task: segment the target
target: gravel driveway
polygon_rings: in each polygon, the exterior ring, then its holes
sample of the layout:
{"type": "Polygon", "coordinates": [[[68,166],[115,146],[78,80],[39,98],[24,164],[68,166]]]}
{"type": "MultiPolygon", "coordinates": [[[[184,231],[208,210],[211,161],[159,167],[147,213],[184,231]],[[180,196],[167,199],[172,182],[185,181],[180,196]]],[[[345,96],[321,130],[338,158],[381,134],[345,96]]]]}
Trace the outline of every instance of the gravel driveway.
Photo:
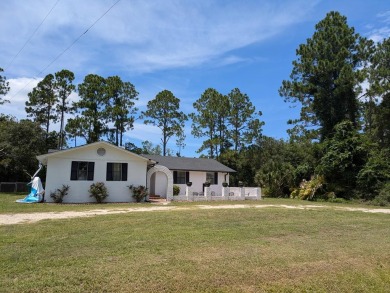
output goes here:
{"type": "Polygon", "coordinates": [[[266,208],[271,207],[293,209],[331,209],[355,212],[380,213],[390,214],[390,209],[376,208],[362,208],[340,207],[317,205],[255,205],[238,204],[234,205],[197,205],[185,207],[163,205],[165,206],[157,206],[140,207],[128,208],[106,209],[100,209],[85,211],[48,212],[32,213],[0,214],[0,225],[8,225],[19,224],[34,223],[42,220],[53,219],[61,219],[98,216],[112,214],[118,214],[138,212],[151,212],[160,211],[179,210],[202,209],[230,209],[253,208],[266,208]]]}

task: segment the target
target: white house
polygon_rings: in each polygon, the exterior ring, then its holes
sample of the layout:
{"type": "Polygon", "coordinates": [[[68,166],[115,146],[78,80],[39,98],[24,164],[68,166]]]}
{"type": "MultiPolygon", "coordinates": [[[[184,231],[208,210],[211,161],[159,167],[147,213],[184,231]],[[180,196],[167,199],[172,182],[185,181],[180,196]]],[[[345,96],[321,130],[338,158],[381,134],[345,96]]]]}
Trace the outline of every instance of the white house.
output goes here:
{"type": "Polygon", "coordinates": [[[185,193],[186,182],[192,181],[192,191],[201,193],[204,188],[204,183],[208,180],[211,184],[209,189],[215,193],[220,193],[224,181],[229,182],[229,173],[236,172],[215,160],[207,159],[157,156],[151,155],[138,155],[109,143],[101,141],[69,149],[51,152],[36,157],[42,164],[47,166],[47,171],[45,188],[46,192],[45,200],[51,203],[50,193],[65,185],[70,186],[68,195],[64,197],[64,203],[76,203],[95,202],[94,198],[89,197],[88,190],[93,182],[104,182],[108,190],[109,195],[104,202],[125,202],[134,201],[127,186],[132,185],[140,185],[147,186],[150,194],[159,195],[170,200],[173,193],[173,184],[181,187],[181,194],[185,193]]]}
{"type": "Polygon", "coordinates": [[[133,153],[109,143],[102,141],[69,149],[52,152],[36,157],[42,164],[47,166],[47,170],[45,190],[46,192],[45,200],[48,202],[52,201],[49,194],[64,185],[70,186],[68,195],[64,197],[64,202],[78,203],[93,202],[96,201],[89,196],[88,190],[93,182],[104,182],[108,190],[109,195],[104,202],[128,202],[133,200],[130,194],[128,186],[132,184],[146,186],[146,176],[149,159],[133,153]]]}
{"type": "Polygon", "coordinates": [[[213,159],[200,158],[177,157],[154,155],[142,155],[153,161],[157,163],[154,167],[155,171],[151,174],[149,182],[149,190],[151,195],[157,195],[164,198],[170,198],[170,193],[171,187],[168,188],[169,181],[169,177],[164,169],[168,169],[172,175],[172,184],[180,187],[180,191],[179,195],[184,195],[186,192],[186,184],[191,181],[192,185],[191,190],[200,195],[204,190],[204,183],[209,182],[210,184],[210,192],[217,195],[221,195],[223,182],[229,183],[229,174],[236,171],[213,159]]]}

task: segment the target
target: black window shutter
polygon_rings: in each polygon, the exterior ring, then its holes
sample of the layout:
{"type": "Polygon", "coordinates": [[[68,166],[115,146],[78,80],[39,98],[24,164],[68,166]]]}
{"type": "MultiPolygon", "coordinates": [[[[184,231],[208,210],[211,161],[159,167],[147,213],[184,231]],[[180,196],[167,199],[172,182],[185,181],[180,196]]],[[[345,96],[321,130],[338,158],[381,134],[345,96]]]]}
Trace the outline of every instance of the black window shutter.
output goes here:
{"type": "Polygon", "coordinates": [[[218,172],[215,172],[214,175],[214,184],[218,184],[218,172]]]}
{"type": "Polygon", "coordinates": [[[187,171],[186,174],[186,183],[190,182],[189,173],[189,171],[187,171]]]}
{"type": "Polygon", "coordinates": [[[77,180],[78,178],[77,179],[78,167],[78,162],[76,161],[72,161],[71,166],[71,176],[70,180],[77,180]]]}
{"type": "Polygon", "coordinates": [[[112,171],[113,167],[113,163],[107,163],[106,178],[107,181],[112,181],[113,179],[113,173],[112,171]]]}
{"type": "Polygon", "coordinates": [[[92,181],[94,180],[94,162],[88,162],[88,166],[87,170],[88,170],[87,180],[92,181]]]}
{"type": "Polygon", "coordinates": [[[128,167],[128,163],[122,163],[122,181],[127,181],[127,175],[128,167]]]}
{"type": "Polygon", "coordinates": [[[176,184],[177,184],[177,171],[173,171],[173,183],[176,184]]]}

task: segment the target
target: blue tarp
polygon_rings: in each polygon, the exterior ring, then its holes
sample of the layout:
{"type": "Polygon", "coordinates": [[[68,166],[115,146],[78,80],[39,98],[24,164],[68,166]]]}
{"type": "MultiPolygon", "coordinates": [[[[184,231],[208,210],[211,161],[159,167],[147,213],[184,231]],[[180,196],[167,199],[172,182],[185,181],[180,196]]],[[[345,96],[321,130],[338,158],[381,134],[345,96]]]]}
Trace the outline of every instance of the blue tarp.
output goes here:
{"type": "Polygon", "coordinates": [[[32,182],[31,192],[23,199],[16,200],[16,202],[21,203],[37,203],[42,202],[44,190],[42,186],[42,185],[41,181],[39,177],[35,177],[32,182]]]}

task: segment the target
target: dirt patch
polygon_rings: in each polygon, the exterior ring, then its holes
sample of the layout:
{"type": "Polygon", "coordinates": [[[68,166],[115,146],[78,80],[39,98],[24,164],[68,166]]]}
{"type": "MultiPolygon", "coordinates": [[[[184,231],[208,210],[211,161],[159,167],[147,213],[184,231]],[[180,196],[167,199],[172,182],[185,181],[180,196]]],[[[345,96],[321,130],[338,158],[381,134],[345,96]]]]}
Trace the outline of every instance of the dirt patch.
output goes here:
{"type": "Polygon", "coordinates": [[[189,207],[163,206],[160,205],[151,207],[139,208],[112,209],[102,210],[78,211],[56,212],[32,213],[0,214],[0,225],[7,225],[28,223],[32,223],[49,219],[61,219],[85,217],[90,217],[111,214],[119,214],[135,212],[145,212],[162,211],[177,210],[200,209],[231,209],[254,208],[267,208],[271,207],[291,209],[325,209],[323,208],[347,211],[355,211],[371,213],[381,213],[390,214],[390,209],[353,208],[349,207],[333,207],[317,205],[254,205],[239,204],[235,205],[197,205],[189,207]]]}

